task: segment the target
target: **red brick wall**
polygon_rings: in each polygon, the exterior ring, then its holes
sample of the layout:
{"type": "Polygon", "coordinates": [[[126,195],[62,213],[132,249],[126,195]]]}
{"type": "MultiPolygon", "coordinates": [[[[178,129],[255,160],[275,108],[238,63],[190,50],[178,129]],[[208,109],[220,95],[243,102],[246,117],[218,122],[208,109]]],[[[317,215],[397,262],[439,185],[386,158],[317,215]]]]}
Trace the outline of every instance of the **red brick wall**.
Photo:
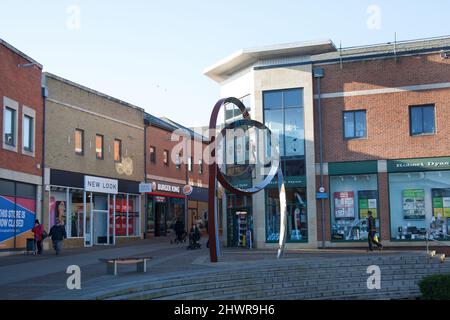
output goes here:
{"type": "Polygon", "coordinates": [[[0,100],[1,104],[0,121],[0,168],[22,172],[35,175],[41,175],[41,170],[36,168],[42,161],[43,118],[43,101],[41,91],[41,77],[42,71],[39,67],[35,66],[28,68],[18,68],[18,64],[30,63],[28,61],[6,47],[0,44],[0,100]],[[2,149],[3,141],[3,97],[5,96],[19,103],[18,122],[17,153],[2,149]],[[36,110],[35,129],[35,158],[21,154],[22,146],[22,111],[23,105],[36,110]]]}
{"type": "MultiPolygon", "coordinates": [[[[324,162],[357,161],[367,160],[450,156],[450,128],[448,124],[450,120],[450,89],[408,92],[327,99],[322,99],[323,114],[324,162]],[[435,104],[436,110],[437,134],[429,136],[410,137],[409,118],[409,105],[435,104]],[[343,137],[343,111],[367,109],[367,139],[346,141],[343,137]]],[[[337,64],[324,66],[325,76],[322,80],[322,93],[327,93],[356,90],[377,89],[382,88],[445,82],[450,82],[450,60],[442,60],[439,55],[431,55],[416,57],[405,57],[399,58],[399,64],[395,63],[394,59],[345,63],[342,71],[337,64]]],[[[318,137],[318,116],[316,111],[315,118],[316,137],[318,137]]],[[[318,162],[318,138],[315,148],[318,162]]]]}
{"type": "MultiPolygon", "coordinates": [[[[171,157],[172,149],[179,143],[171,141],[171,137],[172,133],[154,126],[147,127],[147,157],[146,161],[147,169],[147,174],[155,175],[157,176],[185,181],[186,176],[186,166],[182,164],[180,169],[176,169],[175,163],[171,161],[171,157]],[[150,147],[152,146],[156,147],[156,164],[150,162],[150,147]],[[167,167],[163,161],[163,154],[164,150],[169,150],[169,164],[167,167]]],[[[189,178],[195,182],[201,181],[205,188],[208,183],[208,167],[203,160],[203,173],[199,175],[199,170],[198,159],[194,159],[193,164],[193,171],[188,173],[189,178]]],[[[198,141],[191,141],[192,158],[194,155],[194,150],[204,150],[207,146],[198,141]]]]}
{"type": "Polygon", "coordinates": [[[379,214],[381,233],[381,240],[391,240],[390,227],[390,214],[388,184],[389,183],[388,178],[388,173],[379,173],[378,176],[379,200],[379,206],[380,214],[379,214]]]}

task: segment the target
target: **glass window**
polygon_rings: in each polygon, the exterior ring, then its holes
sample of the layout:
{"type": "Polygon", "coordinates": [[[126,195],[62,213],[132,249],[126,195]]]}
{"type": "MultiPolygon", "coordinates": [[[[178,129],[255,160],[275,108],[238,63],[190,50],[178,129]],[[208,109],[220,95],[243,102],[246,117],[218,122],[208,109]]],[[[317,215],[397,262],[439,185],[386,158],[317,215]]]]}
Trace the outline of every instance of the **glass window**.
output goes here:
{"type": "MultiPolygon", "coordinates": [[[[306,188],[288,188],[286,191],[287,209],[288,213],[287,228],[287,242],[302,242],[308,240],[308,227],[307,216],[306,193],[306,188]]],[[[280,235],[280,211],[281,213],[278,189],[272,189],[274,188],[266,190],[266,240],[269,242],[278,242],[280,235]]]]}
{"type": "Polygon", "coordinates": [[[25,115],[23,119],[23,147],[25,151],[29,151],[29,152],[33,151],[33,118],[29,116],[25,115]]]}
{"type": "Polygon", "coordinates": [[[12,146],[16,145],[15,129],[16,121],[16,111],[13,109],[6,107],[5,109],[4,116],[5,120],[4,121],[4,140],[5,144],[12,146]]]}
{"type": "Polygon", "coordinates": [[[303,89],[290,89],[286,90],[264,92],[263,95],[265,125],[268,127],[278,140],[280,153],[281,157],[301,156],[305,154],[304,127],[303,89]]]}
{"type": "Polygon", "coordinates": [[[344,112],[344,135],[345,139],[351,139],[362,138],[366,137],[366,111],[352,111],[348,112],[344,112]]]}
{"type": "Polygon", "coordinates": [[[163,155],[163,162],[167,167],[169,164],[169,152],[168,150],[164,150],[163,155]]]}
{"type": "Polygon", "coordinates": [[[131,236],[139,236],[140,234],[140,218],[139,211],[140,213],[139,202],[139,198],[140,197],[131,195],[129,196],[128,211],[128,235],[131,236]]]}
{"type": "Polygon", "coordinates": [[[188,160],[188,171],[191,172],[193,171],[193,162],[192,157],[189,157],[188,160]]]}
{"type": "Polygon", "coordinates": [[[338,176],[330,176],[330,191],[331,197],[330,201],[331,217],[331,241],[364,241],[368,239],[367,220],[369,211],[372,212],[378,231],[380,226],[379,222],[378,185],[376,173],[366,175],[338,176]]]}
{"type": "Polygon", "coordinates": [[[115,139],[114,142],[114,161],[117,162],[121,162],[122,160],[122,149],[121,140],[115,139]]]}
{"type": "Polygon", "coordinates": [[[419,240],[425,240],[427,230],[430,230],[430,238],[437,240],[449,240],[448,236],[450,223],[450,171],[443,171],[441,172],[429,172],[395,173],[389,174],[389,188],[391,220],[391,235],[394,240],[408,241],[419,240]]]}
{"type": "Polygon", "coordinates": [[[176,164],[176,169],[181,169],[181,155],[179,152],[176,156],[176,160],[175,158],[176,164]]]}
{"type": "Polygon", "coordinates": [[[156,163],[156,148],[153,146],[151,146],[150,149],[150,162],[154,164],[156,163]]]}
{"type": "Polygon", "coordinates": [[[83,191],[71,191],[70,200],[71,198],[71,203],[70,222],[71,224],[70,229],[70,233],[69,237],[75,238],[79,238],[84,236],[84,210],[83,191]]]}
{"type": "Polygon", "coordinates": [[[203,161],[201,160],[199,160],[199,165],[198,163],[199,169],[199,174],[202,174],[203,172],[203,161]]]}
{"type": "Polygon", "coordinates": [[[97,159],[102,159],[104,158],[103,149],[103,141],[104,139],[102,135],[98,135],[97,133],[96,138],[96,155],[97,159]]]}
{"type": "Polygon", "coordinates": [[[410,107],[410,127],[411,135],[431,134],[435,133],[435,108],[433,104],[428,106],[416,106],[410,107]]]}
{"type": "Polygon", "coordinates": [[[282,109],[283,107],[283,102],[282,104],[283,98],[283,92],[281,91],[273,91],[269,92],[264,92],[263,96],[264,102],[264,109],[282,109]]]}
{"type": "Polygon", "coordinates": [[[84,131],[80,129],[76,129],[75,132],[75,150],[76,154],[83,155],[84,153],[84,131]]]}

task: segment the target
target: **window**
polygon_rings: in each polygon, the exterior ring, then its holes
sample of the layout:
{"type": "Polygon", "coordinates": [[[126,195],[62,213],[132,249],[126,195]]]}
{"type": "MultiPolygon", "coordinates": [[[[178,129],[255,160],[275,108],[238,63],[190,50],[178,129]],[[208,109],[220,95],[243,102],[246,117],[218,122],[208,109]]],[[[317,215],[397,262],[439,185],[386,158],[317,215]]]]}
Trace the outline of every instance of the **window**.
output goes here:
{"type": "Polygon", "coordinates": [[[150,149],[150,162],[154,164],[156,164],[156,148],[153,146],[151,146],[150,149]]]}
{"type": "MultiPolygon", "coordinates": [[[[242,119],[242,114],[240,110],[233,104],[226,104],[225,107],[225,122],[228,122],[240,119],[242,119]]],[[[251,97],[252,96],[248,95],[240,99],[239,100],[243,103],[246,108],[246,109],[249,113],[251,109],[251,97]]]]}
{"type": "Polygon", "coordinates": [[[103,143],[104,137],[102,135],[98,135],[97,133],[96,138],[96,155],[97,159],[104,159],[103,147],[103,143]]]}
{"type": "Polygon", "coordinates": [[[80,129],[76,129],[75,132],[75,150],[76,154],[81,155],[85,154],[84,153],[84,131],[80,129]]]}
{"type": "Polygon", "coordinates": [[[176,156],[176,169],[179,169],[177,170],[181,169],[181,155],[179,152],[176,156]]]}
{"type": "Polygon", "coordinates": [[[435,134],[435,105],[428,105],[426,106],[416,106],[410,107],[410,131],[412,136],[416,135],[429,134],[435,134]]]}
{"type": "Polygon", "coordinates": [[[163,163],[167,166],[169,166],[169,152],[168,150],[164,150],[163,153],[163,163]]]}
{"type": "Polygon", "coordinates": [[[203,161],[201,160],[200,159],[198,164],[199,168],[199,174],[202,174],[203,172],[203,161]]]}
{"type": "Polygon", "coordinates": [[[367,136],[366,125],[366,111],[365,110],[361,111],[354,111],[344,112],[344,139],[355,139],[364,138],[367,136]]]}
{"type": "Polygon", "coordinates": [[[29,116],[25,115],[23,119],[23,147],[25,151],[32,152],[33,150],[33,118],[29,116]]]}
{"type": "Polygon", "coordinates": [[[121,140],[117,139],[115,139],[114,142],[114,161],[117,162],[121,162],[122,160],[122,151],[121,140]]]}
{"type": "Polygon", "coordinates": [[[193,162],[192,157],[189,157],[188,160],[188,171],[191,172],[193,171],[193,162]]]}
{"type": "Polygon", "coordinates": [[[5,144],[11,146],[15,146],[16,144],[16,136],[15,132],[16,132],[15,128],[16,122],[16,110],[7,107],[5,108],[4,133],[4,138],[5,144]]]}
{"type": "Polygon", "coordinates": [[[303,101],[303,89],[286,89],[288,90],[268,91],[263,93],[264,113],[265,123],[272,133],[278,139],[280,154],[283,157],[304,156],[305,152],[304,114],[303,101]]]}

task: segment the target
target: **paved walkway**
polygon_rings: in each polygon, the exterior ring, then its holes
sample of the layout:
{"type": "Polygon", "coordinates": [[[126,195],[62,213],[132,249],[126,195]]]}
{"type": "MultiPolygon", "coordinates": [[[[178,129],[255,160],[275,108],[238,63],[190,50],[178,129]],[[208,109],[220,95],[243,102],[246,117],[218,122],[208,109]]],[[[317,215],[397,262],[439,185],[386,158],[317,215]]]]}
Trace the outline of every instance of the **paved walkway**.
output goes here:
{"type": "MultiPolygon", "coordinates": [[[[113,247],[100,247],[65,250],[61,256],[56,256],[50,251],[41,256],[23,255],[0,257],[0,299],[92,299],[101,294],[117,288],[131,287],[135,284],[156,280],[162,277],[206,273],[220,268],[241,267],[253,263],[276,263],[276,251],[224,249],[220,264],[213,264],[209,263],[209,252],[203,243],[202,249],[193,251],[186,250],[186,245],[171,245],[168,238],[153,239],[137,241],[132,244],[113,247]],[[147,268],[147,274],[137,274],[134,266],[119,266],[119,275],[115,277],[106,274],[106,266],[98,260],[102,258],[127,257],[133,256],[149,256],[153,257],[147,268]],[[76,265],[81,268],[82,290],[67,290],[66,283],[68,276],[65,271],[69,265],[76,265]]],[[[367,254],[365,250],[327,251],[311,250],[313,251],[295,251],[287,253],[285,258],[320,259],[330,257],[340,257],[367,254]]],[[[396,254],[390,250],[373,255],[382,255],[396,254]]]]}

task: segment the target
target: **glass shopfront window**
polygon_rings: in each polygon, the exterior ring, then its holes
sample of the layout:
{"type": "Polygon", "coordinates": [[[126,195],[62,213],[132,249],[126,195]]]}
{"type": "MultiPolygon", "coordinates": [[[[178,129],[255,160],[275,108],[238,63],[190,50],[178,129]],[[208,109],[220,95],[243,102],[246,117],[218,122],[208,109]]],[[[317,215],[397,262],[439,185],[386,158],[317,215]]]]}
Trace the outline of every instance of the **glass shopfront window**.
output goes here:
{"type": "MultiPolygon", "coordinates": [[[[287,209],[288,213],[287,226],[287,242],[308,242],[308,226],[307,213],[306,192],[306,188],[299,187],[297,188],[288,188],[286,191],[287,209]]],[[[280,235],[280,202],[278,189],[273,188],[266,190],[266,238],[267,242],[278,242],[280,235]]]]}
{"type": "Polygon", "coordinates": [[[427,231],[429,229],[431,239],[449,241],[450,237],[447,236],[449,232],[450,224],[450,171],[394,173],[389,174],[390,214],[391,212],[391,235],[394,240],[406,241],[425,240],[427,231]]]}
{"type": "Polygon", "coordinates": [[[252,197],[236,195],[227,193],[227,242],[229,247],[239,247],[248,248],[253,247],[253,238],[254,238],[252,206],[252,197]]]}
{"type": "Polygon", "coordinates": [[[330,201],[331,215],[331,241],[364,241],[368,239],[367,220],[369,211],[373,212],[378,233],[380,233],[380,228],[378,196],[378,183],[376,174],[367,174],[369,175],[330,176],[330,185],[331,197],[330,201]]]}
{"type": "Polygon", "coordinates": [[[70,193],[71,206],[70,217],[69,222],[70,220],[70,231],[68,234],[69,237],[76,238],[80,238],[84,237],[84,221],[83,214],[84,216],[84,211],[83,190],[75,190],[70,193]]]}

